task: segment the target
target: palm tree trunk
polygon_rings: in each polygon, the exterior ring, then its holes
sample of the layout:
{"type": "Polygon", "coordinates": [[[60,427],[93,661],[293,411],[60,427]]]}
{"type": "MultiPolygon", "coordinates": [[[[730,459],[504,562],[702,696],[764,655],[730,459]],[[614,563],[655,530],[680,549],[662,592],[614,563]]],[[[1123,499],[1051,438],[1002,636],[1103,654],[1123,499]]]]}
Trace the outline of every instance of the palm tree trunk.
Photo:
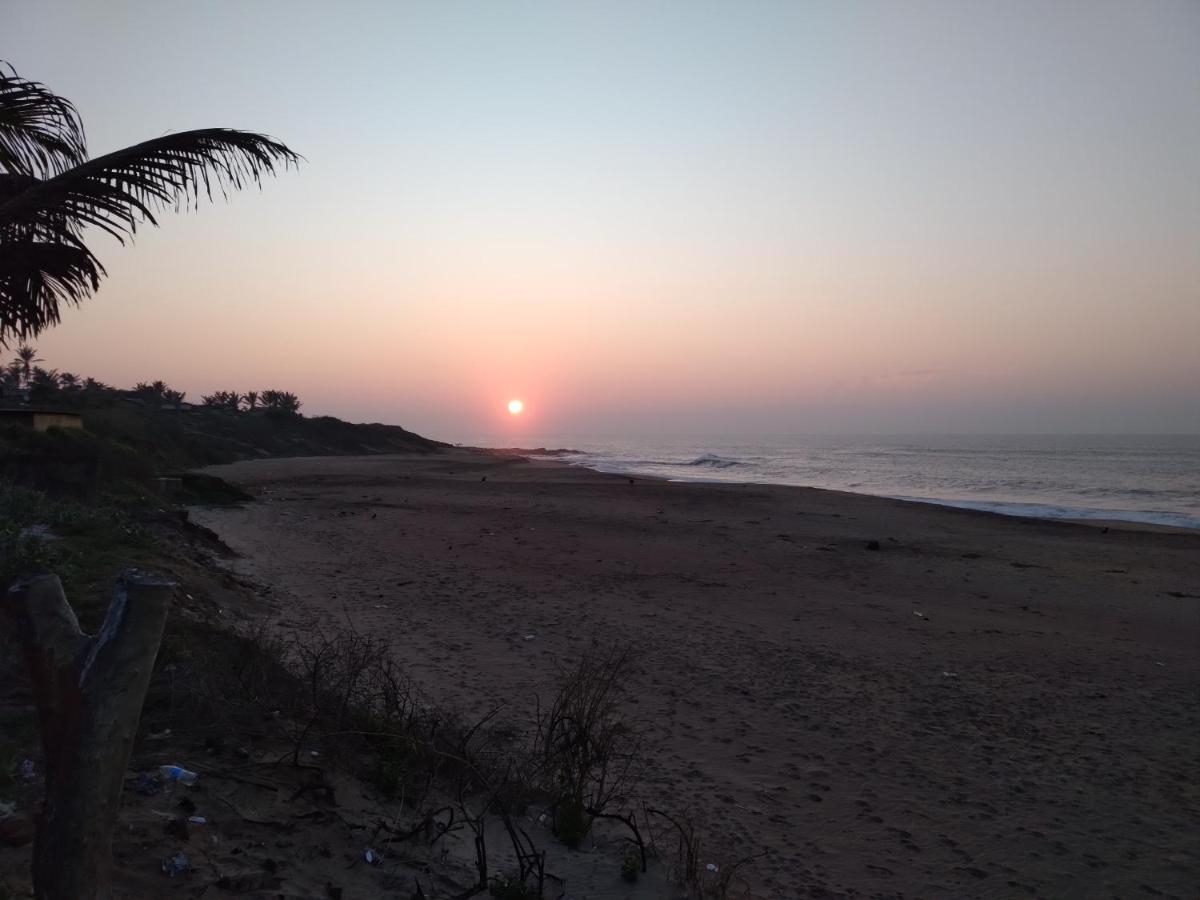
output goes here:
{"type": "Polygon", "coordinates": [[[37,900],[102,900],[111,896],[111,844],[125,773],[168,610],[173,583],[132,570],[121,576],[100,632],[92,638],[83,634],[56,575],[44,575],[21,582],[9,589],[6,607],[23,650],[32,679],[41,723],[46,777],[44,805],[37,822],[33,866],[34,893],[37,900]]]}

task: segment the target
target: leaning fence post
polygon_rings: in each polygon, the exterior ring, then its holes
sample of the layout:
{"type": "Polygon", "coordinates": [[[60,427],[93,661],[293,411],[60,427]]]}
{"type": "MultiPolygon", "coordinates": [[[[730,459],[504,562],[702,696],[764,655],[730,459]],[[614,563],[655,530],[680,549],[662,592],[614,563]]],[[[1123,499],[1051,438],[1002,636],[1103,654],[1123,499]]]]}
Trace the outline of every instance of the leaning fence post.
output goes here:
{"type": "Polygon", "coordinates": [[[37,820],[33,864],[34,893],[39,900],[99,900],[111,895],[111,844],[126,768],[162,635],[174,583],[133,569],[121,575],[100,631],[94,636],[83,635],[57,575],[42,575],[20,581],[10,588],[5,606],[31,675],[40,722],[45,760],[45,799],[37,820]]]}

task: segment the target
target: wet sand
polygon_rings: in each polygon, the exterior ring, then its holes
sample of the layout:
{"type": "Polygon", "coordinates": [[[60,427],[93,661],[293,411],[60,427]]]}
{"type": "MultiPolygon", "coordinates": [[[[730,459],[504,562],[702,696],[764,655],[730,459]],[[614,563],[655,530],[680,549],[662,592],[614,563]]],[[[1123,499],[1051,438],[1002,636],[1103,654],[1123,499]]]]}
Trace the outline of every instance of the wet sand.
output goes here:
{"type": "Polygon", "coordinates": [[[232,565],[270,590],[281,625],[343,621],[386,636],[429,694],[476,710],[503,700],[518,719],[554,678],[556,660],[568,660],[594,638],[632,648],[637,657],[635,711],[660,742],[648,797],[708,825],[711,860],[723,864],[766,847],[772,855],[746,872],[757,896],[1054,897],[1196,896],[1200,883],[1200,534],[1030,520],[804,488],[669,483],[457,450],[429,456],[259,460],[211,469],[259,495],[262,502],[193,514],[241,555],[232,565]]]}

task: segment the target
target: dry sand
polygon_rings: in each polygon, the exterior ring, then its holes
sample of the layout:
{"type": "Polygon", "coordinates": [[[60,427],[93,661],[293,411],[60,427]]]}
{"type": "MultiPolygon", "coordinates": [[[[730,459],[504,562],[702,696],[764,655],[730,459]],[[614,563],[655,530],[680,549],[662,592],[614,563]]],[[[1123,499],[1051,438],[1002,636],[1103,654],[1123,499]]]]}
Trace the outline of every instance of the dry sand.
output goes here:
{"type": "Polygon", "coordinates": [[[519,718],[554,678],[556,661],[569,660],[592,638],[629,646],[637,653],[636,711],[662,742],[648,796],[707,824],[715,863],[768,847],[772,855],[747,873],[759,896],[1054,897],[1196,896],[1200,887],[1200,705],[1200,534],[1123,530],[1014,518],[812,489],[667,483],[459,450],[430,456],[261,460],[211,470],[260,494],[263,502],[194,514],[241,555],[235,569],[270,588],[281,624],[345,620],[387,637],[429,694],[477,709],[503,699],[519,718]]]}

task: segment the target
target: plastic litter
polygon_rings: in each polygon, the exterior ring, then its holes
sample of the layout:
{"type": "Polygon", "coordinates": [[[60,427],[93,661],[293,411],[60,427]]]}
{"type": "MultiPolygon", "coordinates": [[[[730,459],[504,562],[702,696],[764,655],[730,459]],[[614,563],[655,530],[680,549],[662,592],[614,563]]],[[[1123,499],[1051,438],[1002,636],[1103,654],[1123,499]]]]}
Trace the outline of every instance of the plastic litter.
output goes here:
{"type": "Polygon", "coordinates": [[[181,851],[173,856],[165,858],[162,862],[162,869],[163,873],[172,878],[183,874],[188,871],[189,865],[189,861],[186,855],[181,851]]]}
{"type": "Polygon", "coordinates": [[[707,870],[715,873],[719,871],[718,866],[709,862],[706,867],[707,870]]]}
{"type": "Polygon", "coordinates": [[[949,678],[955,678],[959,677],[959,673],[952,671],[942,671],[942,677],[949,678]]]}
{"type": "Polygon", "coordinates": [[[925,614],[923,612],[917,611],[914,610],[913,614],[915,617],[922,618],[926,618],[925,614]]]}
{"type": "Polygon", "coordinates": [[[379,866],[382,862],[382,857],[377,852],[369,848],[364,852],[364,858],[367,863],[374,866],[379,866]]]}
{"type": "Polygon", "coordinates": [[[186,785],[193,785],[198,779],[198,774],[177,765],[166,765],[158,767],[160,775],[164,780],[171,781],[177,781],[186,785]]]}
{"type": "Polygon", "coordinates": [[[207,823],[206,817],[197,815],[193,815],[188,818],[188,822],[194,824],[202,825],[207,823]]]}

